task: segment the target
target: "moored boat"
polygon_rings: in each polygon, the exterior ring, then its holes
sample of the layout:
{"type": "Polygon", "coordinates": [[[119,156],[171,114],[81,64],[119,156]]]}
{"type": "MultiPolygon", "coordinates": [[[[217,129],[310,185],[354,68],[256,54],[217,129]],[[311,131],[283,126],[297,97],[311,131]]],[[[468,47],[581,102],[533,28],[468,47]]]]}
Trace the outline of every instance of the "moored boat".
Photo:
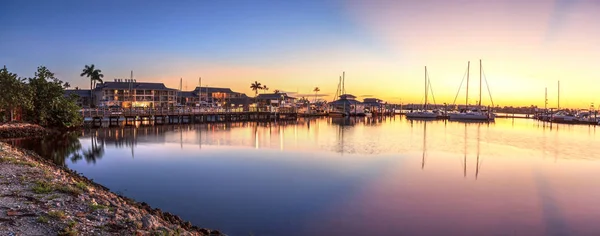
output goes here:
{"type": "Polygon", "coordinates": [[[465,105],[466,109],[462,109],[461,111],[452,113],[448,113],[449,119],[456,120],[467,120],[474,121],[472,120],[483,121],[493,121],[496,115],[489,111],[482,109],[481,103],[482,73],[482,64],[480,59],[480,70],[479,97],[478,104],[477,108],[473,109],[469,109],[468,104],[468,97],[469,79],[469,75],[470,61],[468,64],[467,72],[466,99],[465,105]]]}

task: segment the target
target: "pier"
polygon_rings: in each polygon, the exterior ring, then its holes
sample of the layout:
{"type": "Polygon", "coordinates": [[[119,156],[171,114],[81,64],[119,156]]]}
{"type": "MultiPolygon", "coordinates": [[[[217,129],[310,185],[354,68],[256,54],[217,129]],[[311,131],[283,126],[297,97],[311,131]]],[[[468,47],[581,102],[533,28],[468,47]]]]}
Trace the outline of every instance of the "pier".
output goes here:
{"type": "Polygon", "coordinates": [[[126,125],[135,125],[135,121],[150,122],[154,124],[171,124],[194,123],[209,123],[226,122],[249,121],[267,121],[290,120],[296,120],[298,116],[297,109],[293,108],[254,108],[244,109],[200,108],[176,108],[162,109],[85,109],[81,111],[84,121],[94,126],[101,126],[103,122],[108,122],[108,126],[118,126],[122,121],[126,125]]]}

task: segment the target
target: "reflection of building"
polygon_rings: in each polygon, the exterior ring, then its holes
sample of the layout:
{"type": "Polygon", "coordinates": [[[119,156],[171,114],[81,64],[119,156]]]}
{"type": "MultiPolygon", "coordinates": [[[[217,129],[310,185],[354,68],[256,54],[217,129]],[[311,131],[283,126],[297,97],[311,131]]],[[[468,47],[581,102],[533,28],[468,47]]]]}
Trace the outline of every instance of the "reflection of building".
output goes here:
{"type": "Polygon", "coordinates": [[[177,94],[177,90],[168,88],[162,83],[138,82],[134,80],[124,79],[115,79],[115,82],[105,82],[97,85],[94,91],[96,103],[100,106],[121,106],[125,108],[132,107],[167,107],[174,106],[177,94]]]}
{"type": "Polygon", "coordinates": [[[180,104],[190,106],[207,105],[211,106],[219,104],[224,104],[229,102],[229,100],[238,100],[241,98],[247,98],[246,94],[235,92],[228,88],[204,87],[197,87],[192,91],[187,91],[181,92],[180,98],[178,100],[180,104]]]}
{"type": "Polygon", "coordinates": [[[282,104],[282,106],[291,106],[295,104],[296,98],[288,96],[287,93],[274,93],[270,94],[259,94],[256,98],[256,100],[258,104],[275,106],[275,107],[279,107],[279,104],[282,104]]]}
{"type": "Polygon", "coordinates": [[[65,90],[64,93],[65,97],[68,97],[72,95],[76,95],[77,98],[76,103],[78,106],[83,107],[85,104],[86,106],[89,104],[91,93],[90,95],[90,90],[82,89],[74,89],[70,90],[65,90]]]}

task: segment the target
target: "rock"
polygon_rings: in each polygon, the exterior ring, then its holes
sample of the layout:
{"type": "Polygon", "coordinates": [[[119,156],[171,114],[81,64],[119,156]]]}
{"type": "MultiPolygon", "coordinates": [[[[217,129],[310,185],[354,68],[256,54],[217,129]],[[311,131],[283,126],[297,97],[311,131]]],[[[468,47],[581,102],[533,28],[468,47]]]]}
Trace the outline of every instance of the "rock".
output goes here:
{"type": "Polygon", "coordinates": [[[158,227],[158,220],[153,216],[149,214],[148,214],[141,218],[142,222],[142,227],[145,229],[154,229],[158,227]]]}
{"type": "Polygon", "coordinates": [[[13,210],[9,210],[8,212],[7,210],[7,216],[14,216],[18,215],[18,212],[13,210]]]}

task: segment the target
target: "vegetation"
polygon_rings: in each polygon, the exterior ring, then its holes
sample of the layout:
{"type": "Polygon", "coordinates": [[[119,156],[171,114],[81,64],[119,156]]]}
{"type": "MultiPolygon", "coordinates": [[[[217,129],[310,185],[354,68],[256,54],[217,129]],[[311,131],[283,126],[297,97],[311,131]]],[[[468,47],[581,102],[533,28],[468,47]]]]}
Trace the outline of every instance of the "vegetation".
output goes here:
{"type": "Polygon", "coordinates": [[[94,64],[90,64],[92,65],[85,65],[85,66],[80,75],[81,77],[85,76],[90,78],[90,104],[90,108],[93,104],[93,90],[96,85],[96,82],[101,83],[103,83],[102,77],[103,79],[104,75],[102,74],[100,69],[96,69],[94,64]]]}
{"type": "Polygon", "coordinates": [[[255,91],[255,98],[258,94],[259,90],[262,90],[263,89],[262,84],[256,81],[255,82],[251,84],[250,88],[254,91],[255,91]]]}
{"type": "Polygon", "coordinates": [[[315,97],[314,102],[318,101],[317,100],[317,95],[320,90],[320,88],[319,87],[315,87],[313,90],[314,93],[315,91],[315,97]]]}
{"type": "Polygon", "coordinates": [[[83,191],[79,189],[71,186],[69,185],[66,185],[62,186],[58,186],[57,185],[56,190],[63,193],[70,194],[74,196],[77,196],[81,194],[82,192],[83,191]]]}
{"type": "Polygon", "coordinates": [[[8,115],[8,120],[10,121],[14,120],[17,109],[24,109],[26,110],[31,108],[31,91],[25,82],[26,82],[26,79],[20,78],[16,74],[9,72],[5,65],[0,71],[0,112],[4,110],[5,115],[1,117],[5,119],[8,115]]]}
{"type": "Polygon", "coordinates": [[[98,204],[94,203],[96,204],[90,204],[90,207],[92,211],[102,210],[104,209],[108,209],[109,207],[104,205],[98,204]]]}
{"type": "Polygon", "coordinates": [[[39,216],[37,220],[39,223],[48,223],[49,221],[49,219],[45,216],[39,216]]]}
{"type": "Polygon", "coordinates": [[[66,218],[66,215],[64,211],[56,210],[55,211],[51,211],[47,214],[51,217],[57,219],[62,219],[66,218]]]}
{"type": "Polygon", "coordinates": [[[70,85],[56,78],[53,73],[43,66],[39,66],[33,78],[20,78],[16,74],[12,73],[4,66],[0,71],[0,112],[5,111],[0,121],[14,121],[17,113],[23,115],[22,120],[28,122],[48,127],[67,128],[79,126],[83,120],[79,112],[79,108],[75,102],[76,97],[64,97],[64,89],[70,85]]]}
{"type": "Polygon", "coordinates": [[[53,187],[51,183],[44,181],[37,181],[34,186],[33,185],[32,191],[37,194],[45,194],[49,193],[53,191],[53,187]]]}
{"type": "Polygon", "coordinates": [[[76,185],[76,187],[82,190],[83,191],[87,191],[88,189],[87,185],[85,183],[81,182],[77,182],[76,185]]]}

